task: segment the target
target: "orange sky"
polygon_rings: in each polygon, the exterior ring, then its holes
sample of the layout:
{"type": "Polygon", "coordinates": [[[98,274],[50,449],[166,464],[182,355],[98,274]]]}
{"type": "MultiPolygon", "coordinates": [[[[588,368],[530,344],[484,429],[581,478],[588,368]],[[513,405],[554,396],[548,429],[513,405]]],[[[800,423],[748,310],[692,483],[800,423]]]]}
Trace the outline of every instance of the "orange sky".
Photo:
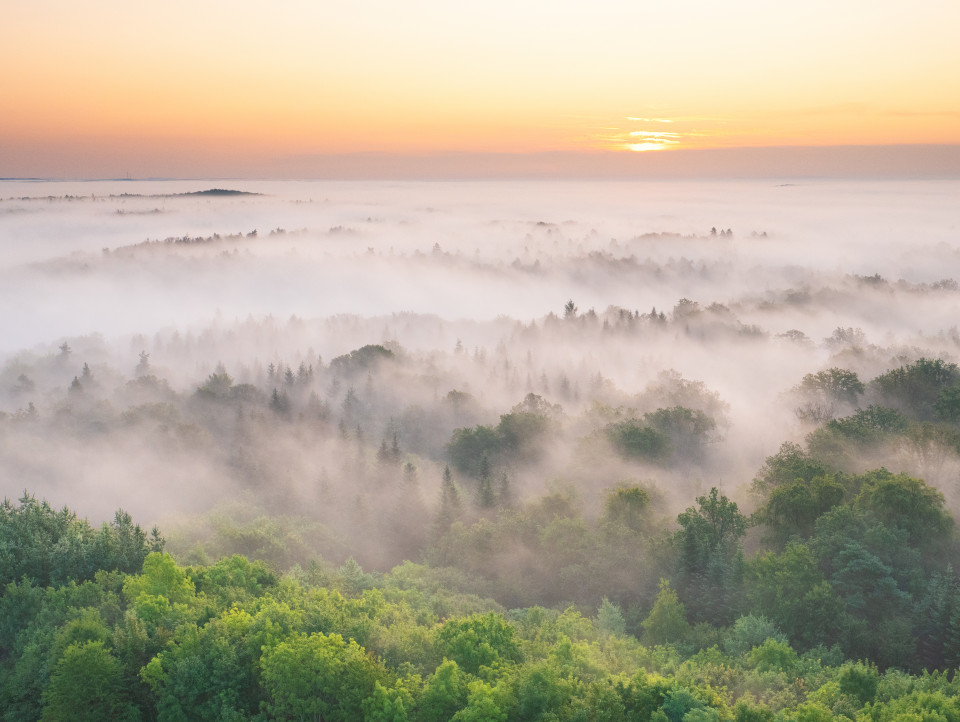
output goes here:
{"type": "Polygon", "coordinates": [[[0,32],[0,62],[4,69],[0,107],[0,176],[255,175],[291,158],[370,152],[411,156],[442,153],[630,152],[629,148],[729,148],[754,146],[960,144],[960,1],[918,0],[912,4],[858,0],[771,3],[767,0],[679,0],[669,3],[593,1],[459,3],[455,0],[358,0],[354,2],[177,0],[154,3],[119,1],[14,0],[5,7],[0,32]]]}

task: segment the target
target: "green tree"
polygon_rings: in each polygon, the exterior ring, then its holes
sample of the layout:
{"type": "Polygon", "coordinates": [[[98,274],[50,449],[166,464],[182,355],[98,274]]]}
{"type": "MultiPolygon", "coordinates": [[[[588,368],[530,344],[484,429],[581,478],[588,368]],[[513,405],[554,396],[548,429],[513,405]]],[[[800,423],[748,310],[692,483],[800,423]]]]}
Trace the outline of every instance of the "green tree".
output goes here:
{"type": "Polygon", "coordinates": [[[810,547],[800,542],[790,542],[782,553],[770,552],[759,554],[749,565],[748,598],[755,612],[768,618],[780,628],[793,643],[804,649],[820,644],[830,645],[837,641],[840,633],[842,605],[824,576],[810,547]]]}
{"type": "Polygon", "coordinates": [[[451,719],[455,713],[466,705],[467,695],[467,681],[456,662],[445,658],[426,681],[417,706],[418,718],[426,722],[445,722],[451,719]]]}
{"type": "Polygon", "coordinates": [[[826,465],[821,461],[805,452],[802,447],[795,443],[785,442],[780,448],[777,454],[768,457],[752,483],[752,492],[759,499],[765,501],[774,488],[786,484],[791,484],[799,480],[809,482],[814,478],[824,476],[830,472],[826,465]]]}
{"type": "Polygon", "coordinates": [[[227,373],[222,363],[219,363],[213,373],[209,375],[206,381],[197,389],[196,393],[197,397],[210,400],[224,400],[228,398],[230,394],[234,379],[227,373]]]}
{"type": "Polygon", "coordinates": [[[187,720],[229,719],[256,713],[262,697],[256,676],[256,665],[260,650],[252,643],[253,619],[247,612],[234,608],[198,629],[194,627],[182,630],[173,643],[151,660],[142,673],[143,678],[154,692],[161,718],[187,720]]]}
{"type": "Polygon", "coordinates": [[[414,706],[413,697],[401,682],[397,682],[393,688],[388,688],[379,682],[375,682],[373,694],[362,702],[363,722],[406,722],[410,719],[409,712],[414,706]]]}
{"type": "Polygon", "coordinates": [[[608,491],[605,503],[604,522],[615,524],[621,524],[636,532],[642,531],[649,519],[651,501],[649,491],[640,487],[631,487],[621,486],[608,491]]]}
{"type": "Polygon", "coordinates": [[[477,505],[482,509],[489,509],[494,506],[496,500],[491,476],[492,476],[490,465],[485,454],[481,459],[478,472],[477,505]]]}
{"type": "Polygon", "coordinates": [[[934,413],[937,419],[955,424],[960,423],[960,383],[956,383],[942,390],[933,405],[934,413]]]}
{"type": "Polygon", "coordinates": [[[473,428],[463,428],[454,430],[450,441],[447,447],[447,451],[453,465],[461,472],[477,478],[481,470],[482,460],[486,459],[488,465],[491,459],[497,459],[500,451],[500,438],[495,429],[488,426],[477,426],[473,428]]]}
{"type": "Polygon", "coordinates": [[[672,452],[670,437],[665,433],[635,419],[630,419],[607,425],[604,429],[604,433],[616,452],[626,459],[637,459],[655,462],[665,462],[670,456],[672,452]]]}
{"type": "Polygon", "coordinates": [[[520,647],[514,639],[515,630],[501,615],[491,612],[486,614],[448,620],[441,625],[435,634],[435,646],[440,656],[456,661],[459,667],[470,674],[477,674],[481,666],[488,666],[498,661],[517,661],[520,657],[520,647]]]}
{"type": "Polygon", "coordinates": [[[131,602],[141,595],[162,596],[171,603],[189,603],[195,601],[196,590],[194,584],[187,576],[185,569],[178,566],[170,553],[152,552],[144,560],[141,574],[127,578],[123,586],[124,596],[131,602]]]}
{"type": "Polygon", "coordinates": [[[604,596],[597,611],[597,628],[602,634],[618,636],[622,636],[626,631],[626,626],[622,611],[619,605],[613,603],[604,596]]]}
{"type": "Polygon", "coordinates": [[[320,719],[332,722],[354,722],[363,718],[363,702],[374,695],[377,683],[387,682],[386,674],[355,641],[345,642],[339,634],[327,635],[316,633],[309,636],[297,635],[265,650],[260,662],[262,685],[268,696],[263,708],[271,716],[282,719],[320,719]]]}
{"type": "Polygon", "coordinates": [[[953,528],[953,519],[945,508],[945,499],[941,492],[929,486],[921,480],[902,474],[895,475],[882,469],[862,476],[861,490],[855,501],[855,505],[868,511],[882,523],[904,531],[911,545],[931,549],[944,541],[953,528]]]}
{"type": "Polygon", "coordinates": [[[677,517],[681,529],[676,532],[674,541],[678,554],[678,587],[694,618],[715,623],[729,623],[735,617],[743,571],[740,541],[746,532],[747,520],[739,511],[737,504],[724,497],[715,486],[708,495],[697,498],[698,508],[689,507],[677,517]]]}
{"type": "Polygon", "coordinates": [[[528,411],[515,411],[501,416],[496,431],[499,441],[498,448],[511,460],[519,462],[526,462],[535,461],[539,456],[539,444],[553,426],[551,420],[545,415],[528,411]]]}
{"type": "Polygon", "coordinates": [[[769,530],[771,538],[780,549],[791,538],[807,539],[813,534],[815,522],[822,514],[843,501],[846,489],[832,474],[806,481],[801,478],[792,483],[786,483],[772,489],[766,505],[757,516],[769,530]]]}
{"type": "Polygon", "coordinates": [[[330,370],[339,374],[353,375],[374,369],[381,364],[395,358],[394,352],[382,345],[366,345],[354,350],[347,354],[333,358],[329,365],[330,370]]]}
{"type": "Polygon", "coordinates": [[[671,451],[675,460],[687,461],[697,463],[702,461],[706,446],[710,439],[710,435],[716,428],[716,422],[702,411],[679,406],[668,408],[660,408],[653,412],[644,415],[644,422],[669,438],[671,451]]]}
{"type": "Polygon", "coordinates": [[[686,619],[686,611],[684,606],[680,601],[676,592],[671,588],[668,580],[661,579],[659,585],[659,592],[650,613],[641,624],[644,631],[644,640],[650,644],[676,644],[684,641],[690,632],[690,626],[686,619]]]}
{"type": "Polygon", "coordinates": [[[442,477],[440,502],[434,525],[435,536],[440,536],[447,532],[454,521],[458,520],[462,514],[462,506],[459,492],[453,480],[449,466],[445,466],[442,477]]]}
{"type": "Polygon", "coordinates": [[[493,687],[482,681],[478,680],[468,684],[469,691],[466,706],[458,712],[451,718],[451,722],[506,722],[508,715],[501,708],[493,687]]]}
{"type": "Polygon", "coordinates": [[[41,719],[46,722],[84,720],[96,721],[105,720],[139,720],[139,714],[125,696],[122,666],[105,646],[103,641],[71,643],[57,663],[43,696],[43,711],[41,719]]]}
{"type": "Polygon", "coordinates": [[[927,421],[933,420],[936,415],[935,405],[942,393],[960,382],[960,368],[955,364],[938,359],[919,358],[916,362],[887,372],[875,378],[871,384],[886,402],[906,413],[916,420],[927,421]]]}
{"type": "Polygon", "coordinates": [[[761,615],[750,614],[738,618],[729,630],[723,643],[724,650],[730,655],[740,655],[761,644],[768,638],[781,642],[788,642],[786,636],[781,633],[774,622],[761,615]]]}
{"type": "Polygon", "coordinates": [[[818,424],[834,418],[839,411],[854,408],[857,404],[858,397],[864,393],[865,388],[855,372],[836,367],[805,375],[800,384],[793,390],[802,400],[796,411],[798,417],[818,424]]]}

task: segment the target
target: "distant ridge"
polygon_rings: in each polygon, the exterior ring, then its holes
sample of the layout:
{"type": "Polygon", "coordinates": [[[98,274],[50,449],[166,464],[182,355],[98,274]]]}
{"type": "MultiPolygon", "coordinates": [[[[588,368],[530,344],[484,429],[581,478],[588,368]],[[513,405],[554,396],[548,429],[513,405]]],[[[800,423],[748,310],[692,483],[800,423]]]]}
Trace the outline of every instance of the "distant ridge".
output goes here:
{"type": "Polygon", "coordinates": [[[156,194],[123,193],[109,197],[120,197],[129,198],[133,197],[142,198],[172,198],[198,196],[229,197],[240,196],[259,196],[263,193],[236,190],[232,189],[213,188],[206,190],[176,193],[156,194]]]}
{"type": "MultiPolygon", "coordinates": [[[[176,193],[158,194],[124,193],[99,196],[109,198],[143,198],[147,199],[192,197],[196,196],[215,197],[262,196],[262,193],[230,189],[212,188],[206,190],[176,193]]],[[[94,196],[73,195],[51,196],[25,196],[16,199],[12,198],[0,200],[19,200],[23,201],[38,200],[80,200],[94,196]]]]}
{"type": "Polygon", "coordinates": [[[251,192],[229,189],[214,188],[205,190],[184,193],[172,195],[183,195],[194,196],[198,195],[205,196],[235,196],[262,195],[259,193],[251,192]]]}

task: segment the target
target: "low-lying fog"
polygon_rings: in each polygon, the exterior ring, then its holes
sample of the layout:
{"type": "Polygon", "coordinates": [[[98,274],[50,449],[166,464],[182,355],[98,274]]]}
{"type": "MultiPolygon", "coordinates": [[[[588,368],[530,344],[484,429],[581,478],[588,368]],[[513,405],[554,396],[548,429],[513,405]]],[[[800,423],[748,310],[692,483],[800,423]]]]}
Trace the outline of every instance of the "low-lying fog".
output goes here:
{"type": "MultiPolygon", "coordinates": [[[[695,494],[716,484],[749,505],[746,490],[758,467],[786,441],[801,441],[812,428],[798,418],[792,390],[805,375],[835,366],[855,371],[862,382],[923,356],[959,360],[960,182],[562,182],[402,183],[117,181],[113,182],[0,182],[0,331],[0,494],[16,499],[25,490],[102,519],[121,506],[148,524],[181,512],[202,512],[241,493],[280,511],[317,515],[343,538],[350,536],[341,511],[396,511],[383,497],[382,445],[396,440],[408,483],[413,474],[424,509],[434,508],[453,431],[496,423],[532,393],[550,408],[551,432],[538,440],[537,453],[502,462],[518,498],[556,488],[575,489],[589,514],[598,493],[626,480],[659,484],[686,507],[695,494]],[[702,454],[657,464],[619,458],[598,440],[610,422],[677,405],[705,412],[716,425],[702,454]],[[394,356],[370,362],[330,361],[368,345],[382,345],[394,356]],[[213,189],[243,190],[251,194],[197,193],[213,189]]],[[[953,500],[958,481],[952,461],[930,478],[953,500]]],[[[453,471],[466,491],[469,473],[453,471]]]]}

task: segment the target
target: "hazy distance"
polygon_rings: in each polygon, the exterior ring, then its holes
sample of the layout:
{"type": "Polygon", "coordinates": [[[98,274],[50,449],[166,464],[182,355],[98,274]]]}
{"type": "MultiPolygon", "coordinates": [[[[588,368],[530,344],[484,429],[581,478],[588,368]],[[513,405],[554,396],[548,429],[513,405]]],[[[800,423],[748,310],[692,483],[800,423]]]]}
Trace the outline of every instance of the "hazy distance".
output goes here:
{"type": "MultiPolygon", "coordinates": [[[[783,440],[801,440],[809,430],[796,416],[790,393],[805,374],[836,365],[852,369],[864,380],[925,355],[956,361],[960,212],[957,181],[758,180],[643,182],[309,182],[225,181],[1,182],[0,187],[0,302],[5,310],[1,340],[0,409],[13,419],[31,403],[49,421],[71,405],[70,382],[90,365],[110,424],[146,402],[129,394],[142,353],[149,356],[150,372],[185,401],[220,368],[238,382],[270,392],[269,367],[314,366],[312,392],[326,408],[326,441],[286,440],[284,457],[300,459],[275,479],[294,508],[310,509],[320,476],[339,489],[353,472],[334,468],[338,432],[353,387],[335,380],[329,361],[369,344],[382,344],[398,353],[397,365],[352,382],[365,407],[361,431],[372,451],[419,408],[435,438],[400,439],[420,475],[424,503],[433,504],[450,434],[457,425],[493,424],[531,392],[562,408],[562,428],[538,464],[511,471],[520,495],[567,483],[582,487],[587,496],[631,477],[669,486],[688,504],[692,494],[717,483],[736,496],[783,440]],[[702,403],[725,409],[708,455],[695,464],[665,470],[612,462],[592,479],[579,447],[599,424],[592,407],[655,409],[664,377],[700,385],[702,403]],[[444,398],[455,389],[477,400],[470,415],[440,419],[444,398]],[[217,188],[245,191],[251,195],[195,194],[217,188]],[[640,321],[657,312],[664,325],[640,321]]],[[[33,436],[25,447],[20,431],[9,427],[0,492],[15,499],[24,489],[105,517],[119,504],[145,518],[208,507],[249,486],[221,454],[226,437],[170,452],[133,433],[108,444],[94,436],[33,436]]],[[[932,481],[955,497],[955,469],[948,465],[932,481]]]]}

